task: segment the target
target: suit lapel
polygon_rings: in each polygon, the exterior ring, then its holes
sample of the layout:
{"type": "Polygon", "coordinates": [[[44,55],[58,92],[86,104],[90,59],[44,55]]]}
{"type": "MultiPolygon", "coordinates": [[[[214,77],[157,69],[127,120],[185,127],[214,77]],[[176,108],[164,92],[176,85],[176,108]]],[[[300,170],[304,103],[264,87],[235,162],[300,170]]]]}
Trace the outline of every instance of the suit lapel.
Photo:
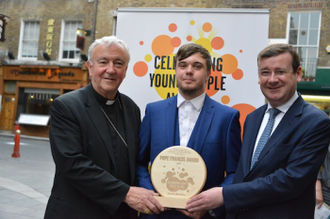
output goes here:
{"type": "Polygon", "coordinates": [[[188,147],[190,147],[196,151],[197,152],[201,154],[204,144],[205,141],[211,125],[212,119],[214,114],[214,110],[213,108],[214,106],[210,98],[206,95],[203,108],[202,109],[199,116],[194,128],[191,134],[190,138],[188,142],[188,147]]]}
{"type": "Polygon", "coordinates": [[[178,141],[179,137],[178,120],[177,100],[177,96],[176,96],[173,98],[168,99],[168,104],[165,108],[165,119],[167,139],[167,145],[173,146],[174,145],[179,145],[180,143],[180,141],[178,141]]]}
{"type": "Polygon", "coordinates": [[[256,165],[264,159],[268,153],[276,144],[294,125],[298,120],[300,115],[302,114],[302,113],[304,102],[300,95],[299,97],[293,104],[285,114],[278,126],[276,128],[264,147],[260,155],[259,156],[259,161],[256,165]]]}
{"type": "Polygon", "coordinates": [[[108,154],[111,160],[113,166],[116,168],[115,164],[114,153],[111,139],[110,132],[108,129],[107,121],[102,112],[100,108],[100,106],[95,97],[92,90],[91,85],[90,83],[86,88],[86,102],[85,100],[86,107],[86,111],[89,116],[91,120],[94,124],[95,128],[98,132],[102,139],[104,143],[103,147],[104,146],[108,152],[108,154]],[[107,130],[109,131],[104,131],[107,130]]]}

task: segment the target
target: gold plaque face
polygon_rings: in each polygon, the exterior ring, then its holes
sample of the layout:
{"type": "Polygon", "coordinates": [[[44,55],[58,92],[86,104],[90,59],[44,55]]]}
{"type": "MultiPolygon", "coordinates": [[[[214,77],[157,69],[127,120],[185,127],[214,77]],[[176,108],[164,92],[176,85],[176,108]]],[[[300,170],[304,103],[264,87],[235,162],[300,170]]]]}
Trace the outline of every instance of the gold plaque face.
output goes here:
{"type": "Polygon", "coordinates": [[[200,192],[205,184],[207,173],[205,164],[201,156],[197,152],[190,148],[183,146],[172,146],[162,151],[155,159],[151,168],[151,180],[156,190],[162,196],[157,198],[164,207],[179,208],[184,208],[187,200],[200,192]]]}

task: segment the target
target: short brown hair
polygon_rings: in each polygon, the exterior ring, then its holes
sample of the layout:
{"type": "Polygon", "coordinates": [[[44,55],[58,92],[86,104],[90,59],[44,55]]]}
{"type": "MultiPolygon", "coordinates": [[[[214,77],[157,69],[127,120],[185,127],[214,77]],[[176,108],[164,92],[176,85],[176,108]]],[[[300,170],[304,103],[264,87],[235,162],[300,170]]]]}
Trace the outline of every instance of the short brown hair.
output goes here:
{"type": "Polygon", "coordinates": [[[207,49],[198,44],[193,43],[189,43],[182,46],[181,46],[176,55],[174,61],[175,67],[177,63],[177,62],[187,58],[196,53],[200,53],[203,59],[205,59],[206,63],[206,67],[208,72],[212,71],[211,70],[212,63],[211,56],[207,49]]]}
{"type": "Polygon", "coordinates": [[[274,44],[270,45],[265,48],[258,54],[257,61],[259,61],[264,58],[267,58],[279,55],[280,54],[287,53],[291,54],[292,58],[292,65],[294,72],[295,73],[296,73],[300,65],[300,58],[295,48],[288,44],[284,44],[278,43],[280,44],[274,44]]]}

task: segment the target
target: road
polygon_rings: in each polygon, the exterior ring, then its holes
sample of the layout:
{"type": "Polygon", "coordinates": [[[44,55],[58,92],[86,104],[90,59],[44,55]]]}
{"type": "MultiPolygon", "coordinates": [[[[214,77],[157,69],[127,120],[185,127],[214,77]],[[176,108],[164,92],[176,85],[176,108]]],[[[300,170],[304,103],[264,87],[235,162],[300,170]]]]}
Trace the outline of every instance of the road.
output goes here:
{"type": "Polygon", "coordinates": [[[42,219],[43,217],[47,201],[50,194],[54,176],[55,166],[52,158],[48,139],[42,138],[33,138],[21,136],[20,147],[20,158],[14,158],[12,157],[14,145],[14,135],[0,134],[0,219],[42,219]]]}

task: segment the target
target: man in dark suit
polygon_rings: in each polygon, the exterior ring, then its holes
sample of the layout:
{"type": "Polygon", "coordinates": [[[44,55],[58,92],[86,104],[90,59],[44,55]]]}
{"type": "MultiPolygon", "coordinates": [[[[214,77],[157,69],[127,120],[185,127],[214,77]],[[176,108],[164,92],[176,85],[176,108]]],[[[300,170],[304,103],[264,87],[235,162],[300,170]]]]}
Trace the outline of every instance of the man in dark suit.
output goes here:
{"type": "Polygon", "coordinates": [[[186,207],[192,212],[202,210],[211,206],[216,207],[225,204],[226,209],[230,214],[230,218],[245,218],[252,219],[267,218],[290,219],[313,219],[315,204],[315,183],[320,166],[324,159],[330,139],[330,119],[325,113],[304,101],[296,90],[297,84],[302,78],[302,70],[300,64],[300,60],[295,48],[286,44],[275,44],[267,47],[258,54],[258,71],[260,88],[269,103],[252,112],[246,119],[244,127],[244,134],[240,160],[233,184],[225,187],[214,188],[191,199],[186,207]],[[257,142],[263,142],[264,130],[269,130],[267,119],[272,116],[268,115],[273,109],[277,107],[279,114],[275,117],[271,135],[261,150],[257,142]]]}
{"type": "MultiPolygon", "coordinates": [[[[241,142],[239,118],[239,112],[232,108],[223,105],[211,99],[205,92],[205,87],[211,71],[211,57],[208,51],[200,45],[191,43],[182,46],[177,52],[175,61],[176,71],[176,78],[179,91],[177,96],[161,101],[146,105],[146,114],[141,125],[140,138],[141,142],[138,160],[137,177],[139,185],[150,190],[155,190],[152,184],[148,170],[149,161],[152,164],[156,156],[165,149],[171,146],[178,145],[190,147],[200,154],[206,164],[207,170],[207,179],[203,191],[213,187],[231,184],[237,167],[241,142]]],[[[193,217],[214,218],[219,218],[223,216],[223,209],[217,209],[213,208],[194,214],[190,214],[185,211],[170,210],[165,211],[158,215],[149,215],[143,214],[141,218],[171,218],[176,219],[193,217]]]]}
{"type": "Polygon", "coordinates": [[[87,65],[92,82],[84,88],[65,94],[55,99],[51,107],[50,140],[51,148],[56,167],[54,183],[45,214],[45,218],[68,219],[89,219],[93,218],[102,219],[111,219],[134,218],[138,213],[131,208],[140,211],[149,210],[154,213],[161,211],[162,207],[153,196],[155,192],[133,186],[139,143],[140,111],[136,104],[128,97],[118,92],[118,88],[125,77],[129,60],[128,46],[121,40],[111,35],[97,40],[89,47],[89,58],[87,65]]]}

